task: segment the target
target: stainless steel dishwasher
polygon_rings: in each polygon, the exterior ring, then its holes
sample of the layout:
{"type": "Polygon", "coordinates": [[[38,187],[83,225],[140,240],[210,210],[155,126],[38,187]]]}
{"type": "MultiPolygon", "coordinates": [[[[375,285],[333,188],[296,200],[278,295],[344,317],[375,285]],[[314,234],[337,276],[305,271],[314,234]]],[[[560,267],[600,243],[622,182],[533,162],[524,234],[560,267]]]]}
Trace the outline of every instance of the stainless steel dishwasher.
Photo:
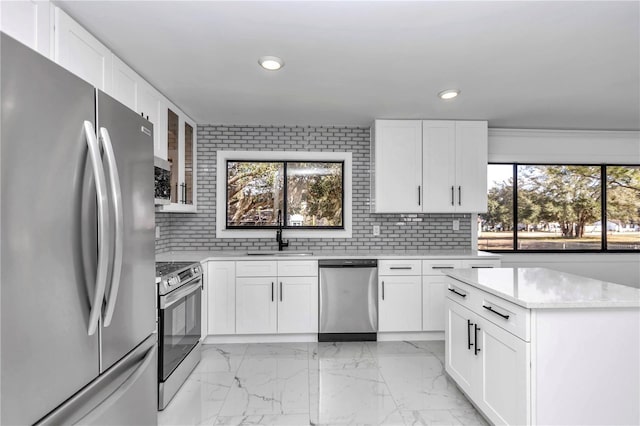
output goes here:
{"type": "Polygon", "coordinates": [[[354,259],[350,260],[319,260],[319,328],[318,341],[358,341],[369,340],[374,342],[377,338],[378,317],[377,300],[377,260],[363,259],[354,259]]]}

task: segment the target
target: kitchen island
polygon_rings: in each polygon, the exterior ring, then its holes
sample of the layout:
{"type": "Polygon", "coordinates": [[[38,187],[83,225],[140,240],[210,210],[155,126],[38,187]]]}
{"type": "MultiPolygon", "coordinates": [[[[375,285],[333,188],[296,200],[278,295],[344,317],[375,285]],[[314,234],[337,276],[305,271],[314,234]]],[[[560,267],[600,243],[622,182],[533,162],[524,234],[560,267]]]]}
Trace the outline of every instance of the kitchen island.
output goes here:
{"type": "Polygon", "coordinates": [[[448,272],[445,333],[446,351],[445,369],[448,374],[486,417],[495,424],[558,424],[603,425],[640,424],[640,290],[630,287],[541,268],[495,268],[491,269],[457,269],[448,272]]]}

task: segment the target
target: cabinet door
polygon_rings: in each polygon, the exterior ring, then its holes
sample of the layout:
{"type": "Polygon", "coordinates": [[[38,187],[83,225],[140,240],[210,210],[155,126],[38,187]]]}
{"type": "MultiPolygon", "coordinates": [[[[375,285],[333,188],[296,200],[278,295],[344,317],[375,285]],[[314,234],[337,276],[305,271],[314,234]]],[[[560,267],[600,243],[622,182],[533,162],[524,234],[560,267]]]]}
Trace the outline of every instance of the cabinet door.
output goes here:
{"type": "Polygon", "coordinates": [[[375,137],[374,149],[375,187],[375,212],[382,213],[422,212],[422,125],[420,120],[376,120],[374,127],[375,137]]]}
{"type": "Polygon", "coordinates": [[[379,311],[379,318],[378,331],[385,331],[402,332],[413,331],[420,331],[422,328],[422,311],[421,280],[421,276],[383,276],[378,279],[379,311]]]}
{"type": "Polygon", "coordinates": [[[154,155],[167,160],[166,142],[164,145],[160,142],[166,139],[165,129],[166,127],[166,117],[163,121],[160,112],[162,108],[161,95],[155,89],[145,82],[139,80],[136,87],[137,93],[136,97],[137,103],[136,108],[136,112],[148,119],[154,126],[154,155]]]}
{"type": "Polygon", "coordinates": [[[278,333],[318,333],[318,277],[279,277],[278,298],[279,302],[278,311],[278,333]]]}
{"type": "Polygon", "coordinates": [[[422,329],[425,331],[444,331],[445,327],[445,295],[447,287],[447,277],[443,275],[435,275],[433,276],[422,276],[422,283],[423,311],[423,318],[422,329]]]}
{"type": "Polygon", "coordinates": [[[483,382],[477,386],[482,395],[475,395],[481,409],[494,424],[502,424],[519,425],[530,424],[530,411],[528,402],[530,397],[530,345],[503,329],[483,319],[479,319],[478,343],[480,351],[479,355],[483,377],[483,382]]]}
{"type": "Polygon", "coordinates": [[[236,310],[236,293],[235,282],[236,278],[235,267],[235,262],[231,261],[227,261],[221,262],[216,261],[209,262],[207,278],[208,301],[207,305],[208,311],[208,320],[207,326],[208,334],[235,334],[236,310]]]}
{"type": "Polygon", "coordinates": [[[423,168],[424,203],[423,212],[456,212],[456,185],[455,181],[456,141],[456,128],[455,121],[423,121],[423,154],[422,158],[423,168]]]}
{"type": "Polygon", "coordinates": [[[54,59],[57,63],[86,81],[108,94],[112,94],[111,86],[112,56],[108,48],[100,42],[59,8],[55,8],[54,54],[54,59]]]}
{"type": "Polygon", "coordinates": [[[181,179],[180,172],[180,168],[181,154],[179,144],[179,115],[170,109],[167,109],[167,148],[167,159],[170,164],[170,171],[171,175],[170,179],[171,189],[171,203],[179,203],[182,197],[182,192],[180,186],[181,179]]]}
{"type": "Polygon", "coordinates": [[[183,195],[182,200],[183,204],[190,205],[194,205],[195,189],[195,161],[196,157],[195,144],[195,124],[185,120],[184,125],[184,154],[183,173],[184,177],[183,184],[183,195]]]}
{"type": "Polygon", "coordinates": [[[136,99],[138,91],[137,88],[139,77],[134,71],[116,56],[112,55],[113,64],[112,83],[113,97],[131,109],[137,112],[137,104],[136,99]]]}
{"type": "Polygon", "coordinates": [[[487,174],[488,152],[488,130],[486,121],[461,122],[456,123],[456,185],[455,194],[457,212],[487,212],[487,174]]]}
{"type": "Polygon", "coordinates": [[[255,278],[236,278],[236,330],[237,334],[254,334],[277,333],[277,326],[276,277],[259,277],[255,278]]]}
{"type": "Polygon", "coordinates": [[[4,32],[32,49],[37,51],[46,57],[50,57],[50,17],[51,3],[48,1],[39,1],[28,0],[24,1],[1,1],[0,6],[1,12],[0,29],[4,32]]]}
{"type": "Polygon", "coordinates": [[[447,298],[445,302],[446,312],[445,335],[445,369],[456,382],[459,387],[475,400],[474,395],[480,383],[481,377],[480,364],[477,357],[474,353],[474,335],[475,315],[469,310],[447,298]]]}

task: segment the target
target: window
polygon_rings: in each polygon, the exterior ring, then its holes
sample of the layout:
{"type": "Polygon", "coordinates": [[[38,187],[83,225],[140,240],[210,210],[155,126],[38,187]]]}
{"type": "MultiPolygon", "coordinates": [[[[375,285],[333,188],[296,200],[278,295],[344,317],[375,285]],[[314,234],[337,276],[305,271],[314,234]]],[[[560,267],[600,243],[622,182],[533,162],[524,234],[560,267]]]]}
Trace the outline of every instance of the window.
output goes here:
{"type": "Polygon", "coordinates": [[[281,213],[283,227],[288,228],[315,229],[344,229],[344,162],[314,161],[260,161],[226,160],[227,176],[226,180],[227,196],[226,229],[251,228],[274,228],[278,226],[278,214],[281,213]]]}
{"type": "Polygon", "coordinates": [[[640,251],[640,166],[490,164],[488,170],[488,212],[479,216],[478,249],[496,251],[571,251],[575,252],[596,251],[640,251]]]}

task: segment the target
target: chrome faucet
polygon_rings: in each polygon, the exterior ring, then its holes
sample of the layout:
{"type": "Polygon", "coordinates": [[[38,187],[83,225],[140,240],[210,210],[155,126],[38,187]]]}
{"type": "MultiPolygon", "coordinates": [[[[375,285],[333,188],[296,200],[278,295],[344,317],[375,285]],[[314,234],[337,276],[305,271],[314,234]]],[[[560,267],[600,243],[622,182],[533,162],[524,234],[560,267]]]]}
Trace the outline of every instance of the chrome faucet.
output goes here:
{"type": "Polygon", "coordinates": [[[283,251],[283,248],[289,246],[289,241],[284,241],[282,238],[282,230],[283,226],[282,213],[280,209],[279,208],[277,215],[277,224],[278,228],[276,234],[276,240],[278,243],[278,251],[283,251]]]}

